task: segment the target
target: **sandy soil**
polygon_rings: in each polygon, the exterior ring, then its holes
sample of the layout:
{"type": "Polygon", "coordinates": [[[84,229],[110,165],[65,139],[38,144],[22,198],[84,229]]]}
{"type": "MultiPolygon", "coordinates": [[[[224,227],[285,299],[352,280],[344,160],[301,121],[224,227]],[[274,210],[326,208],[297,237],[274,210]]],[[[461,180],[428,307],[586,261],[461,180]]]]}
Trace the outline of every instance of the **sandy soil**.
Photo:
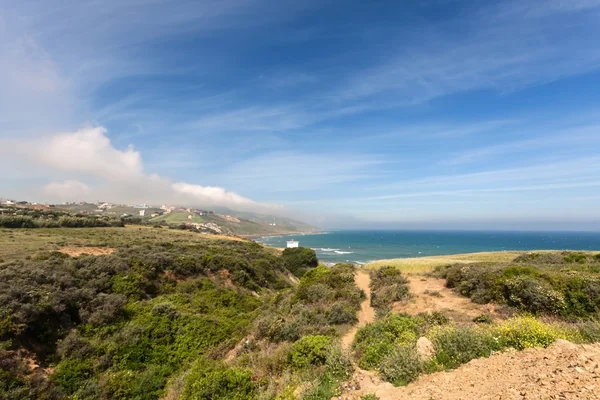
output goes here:
{"type": "Polygon", "coordinates": [[[441,372],[423,376],[406,387],[397,388],[388,383],[383,383],[371,373],[359,374],[350,385],[357,389],[341,396],[345,399],[359,399],[361,395],[373,393],[383,400],[410,399],[439,400],[500,399],[504,400],[523,399],[600,399],[600,344],[588,345],[576,345],[563,341],[559,341],[547,349],[538,348],[530,349],[521,352],[511,351],[496,354],[488,358],[474,360],[450,372],[441,372]]]}
{"type": "Polygon", "coordinates": [[[343,348],[349,348],[352,343],[357,332],[360,327],[375,320],[375,310],[370,305],[370,277],[368,273],[364,271],[358,271],[355,275],[355,282],[358,287],[364,291],[367,296],[361,305],[361,309],[358,314],[358,323],[354,326],[343,336],[341,341],[343,348]]]}
{"type": "MultiPolygon", "coordinates": [[[[358,400],[365,394],[375,394],[381,400],[416,399],[421,400],[464,400],[477,399],[481,400],[546,399],[600,399],[600,344],[586,345],[577,345],[560,340],[547,349],[535,348],[519,352],[512,350],[495,354],[488,358],[476,359],[452,371],[436,373],[422,376],[414,382],[404,387],[395,387],[391,384],[383,381],[374,373],[357,368],[351,380],[344,385],[343,394],[336,399],[358,400]]],[[[410,284],[414,297],[412,301],[397,304],[394,309],[398,312],[419,313],[417,312],[451,309],[454,314],[469,319],[483,311],[494,313],[495,309],[473,304],[467,299],[461,297],[444,287],[444,280],[431,278],[411,277],[410,284]],[[438,291],[443,297],[432,296],[425,291],[438,291]]],[[[356,275],[356,282],[369,296],[368,275],[361,271],[356,275]]],[[[348,347],[357,331],[353,329],[343,339],[348,347]]],[[[361,306],[370,308],[368,299],[361,306]]],[[[366,324],[369,320],[362,318],[359,323],[366,324]]],[[[367,311],[374,319],[374,310],[367,311]]],[[[365,315],[362,309],[360,314],[365,315]]]]}
{"type": "Polygon", "coordinates": [[[114,252],[114,248],[100,247],[64,247],[58,250],[58,251],[73,257],[76,257],[85,254],[97,256],[100,255],[108,255],[114,252]]]}
{"type": "Polygon", "coordinates": [[[407,301],[396,303],[393,307],[392,311],[396,313],[402,312],[414,315],[421,312],[442,311],[449,317],[456,322],[469,322],[476,316],[485,313],[493,317],[498,317],[497,307],[493,304],[479,305],[472,302],[468,298],[458,295],[452,290],[445,287],[445,280],[428,277],[416,276],[409,277],[410,285],[410,292],[413,297],[407,301]]]}

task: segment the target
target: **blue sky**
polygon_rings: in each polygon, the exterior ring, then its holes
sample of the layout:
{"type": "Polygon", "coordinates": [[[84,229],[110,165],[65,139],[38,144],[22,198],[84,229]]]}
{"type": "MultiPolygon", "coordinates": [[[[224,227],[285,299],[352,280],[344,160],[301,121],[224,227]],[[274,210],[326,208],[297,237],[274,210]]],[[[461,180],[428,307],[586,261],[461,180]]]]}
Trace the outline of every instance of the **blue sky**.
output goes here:
{"type": "Polygon", "coordinates": [[[328,226],[600,229],[600,46],[600,0],[501,1],[426,0],[409,2],[275,1],[250,0],[186,1],[134,0],[110,1],[0,1],[0,117],[0,165],[13,173],[0,176],[0,196],[59,202],[71,199],[195,203],[294,215],[328,226]]]}

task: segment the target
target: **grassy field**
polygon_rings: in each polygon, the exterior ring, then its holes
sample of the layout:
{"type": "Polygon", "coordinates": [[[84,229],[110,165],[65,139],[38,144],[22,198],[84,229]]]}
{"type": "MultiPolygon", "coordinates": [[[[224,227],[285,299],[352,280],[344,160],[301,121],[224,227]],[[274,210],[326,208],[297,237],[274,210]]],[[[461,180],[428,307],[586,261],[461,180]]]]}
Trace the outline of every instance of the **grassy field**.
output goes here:
{"type": "Polygon", "coordinates": [[[467,264],[481,262],[509,262],[524,252],[520,251],[502,251],[500,252],[485,252],[449,255],[409,258],[381,260],[375,261],[366,265],[365,268],[370,269],[376,269],[387,265],[395,267],[408,274],[420,274],[430,272],[436,267],[450,264],[463,263],[467,264]]]}
{"type": "Polygon", "coordinates": [[[200,223],[204,222],[203,218],[195,213],[191,213],[183,211],[184,212],[179,211],[175,211],[168,214],[162,215],[157,216],[149,220],[152,222],[160,222],[164,220],[167,224],[175,224],[196,223],[200,223]],[[192,214],[193,218],[191,220],[187,217],[192,214]]]}
{"type": "MultiPolygon", "coordinates": [[[[155,228],[135,226],[128,226],[124,228],[62,228],[40,229],[0,229],[0,260],[7,261],[25,259],[32,256],[41,251],[53,251],[68,247],[88,246],[93,247],[117,247],[125,243],[138,244],[162,242],[170,242],[193,245],[208,240],[218,240],[222,239],[235,240],[243,240],[238,238],[219,235],[209,235],[180,230],[173,230],[165,228],[155,228]]],[[[273,254],[278,252],[273,248],[273,254]]]]}

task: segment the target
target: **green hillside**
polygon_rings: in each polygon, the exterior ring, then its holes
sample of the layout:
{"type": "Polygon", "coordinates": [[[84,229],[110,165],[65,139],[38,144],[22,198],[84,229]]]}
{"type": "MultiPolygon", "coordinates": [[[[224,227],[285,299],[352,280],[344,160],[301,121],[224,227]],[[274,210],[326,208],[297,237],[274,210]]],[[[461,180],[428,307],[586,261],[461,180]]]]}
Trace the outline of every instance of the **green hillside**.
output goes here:
{"type": "Polygon", "coordinates": [[[200,223],[205,222],[203,218],[199,214],[182,211],[175,211],[168,214],[160,215],[150,219],[149,222],[161,222],[163,221],[167,224],[175,224],[196,223],[200,223]],[[189,216],[193,216],[190,220],[189,216]]]}
{"type": "Polygon", "coordinates": [[[72,229],[0,229],[0,252],[4,257],[0,269],[0,398],[13,399],[215,399],[267,399],[313,381],[315,376],[328,376],[324,384],[329,396],[338,380],[347,375],[350,365],[334,340],[355,317],[362,294],[352,283],[352,266],[342,266],[331,269],[323,267],[298,285],[286,266],[291,263],[296,271],[314,269],[316,259],[311,249],[296,249],[283,254],[250,241],[217,239],[188,231],[137,227],[72,229]],[[334,360],[342,365],[327,366],[304,352],[316,345],[316,357],[334,360]],[[102,255],[69,256],[77,246],[92,254],[95,249],[103,249],[102,255]],[[238,346],[247,335],[255,338],[249,347],[238,346]],[[335,310],[345,310],[345,318],[332,320],[335,310]],[[316,301],[310,294],[316,290],[322,293],[316,301]],[[311,317],[295,312],[303,308],[311,317]]]}

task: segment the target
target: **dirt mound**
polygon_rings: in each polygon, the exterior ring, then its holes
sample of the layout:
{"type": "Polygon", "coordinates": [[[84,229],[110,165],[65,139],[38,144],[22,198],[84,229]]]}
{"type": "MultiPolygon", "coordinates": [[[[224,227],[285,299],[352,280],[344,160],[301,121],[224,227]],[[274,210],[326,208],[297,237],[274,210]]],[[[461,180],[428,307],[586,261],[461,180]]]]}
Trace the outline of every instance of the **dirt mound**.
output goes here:
{"type": "Polygon", "coordinates": [[[348,386],[358,388],[343,395],[344,399],[359,399],[362,395],[370,393],[376,394],[381,400],[404,399],[448,400],[487,399],[600,399],[600,344],[586,345],[576,345],[562,340],[546,349],[541,348],[527,349],[521,352],[511,351],[496,354],[488,358],[474,360],[450,372],[441,372],[423,376],[406,387],[397,388],[387,383],[383,383],[370,373],[363,371],[355,376],[355,381],[348,386]]]}
{"type": "Polygon", "coordinates": [[[375,321],[375,311],[370,304],[370,284],[371,280],[369,274],[363,271],[358,271],[355,275],[355,282],[358,287],[365,292],[366,298],[361,305],[361,310],[357,313],[358,323],[354,326],[343,336],[341,341],[344,348],[350,347],[359,328],[366,324],[375,321]]]}
{"type": "Polygon", "coordinates": [[[57,251],[66,254],[72,257],[76,257],[84,254],[97,256],[98,255],[108,255],[114,252],[114,248],[100,247],[63,247],[57,251]]]}

